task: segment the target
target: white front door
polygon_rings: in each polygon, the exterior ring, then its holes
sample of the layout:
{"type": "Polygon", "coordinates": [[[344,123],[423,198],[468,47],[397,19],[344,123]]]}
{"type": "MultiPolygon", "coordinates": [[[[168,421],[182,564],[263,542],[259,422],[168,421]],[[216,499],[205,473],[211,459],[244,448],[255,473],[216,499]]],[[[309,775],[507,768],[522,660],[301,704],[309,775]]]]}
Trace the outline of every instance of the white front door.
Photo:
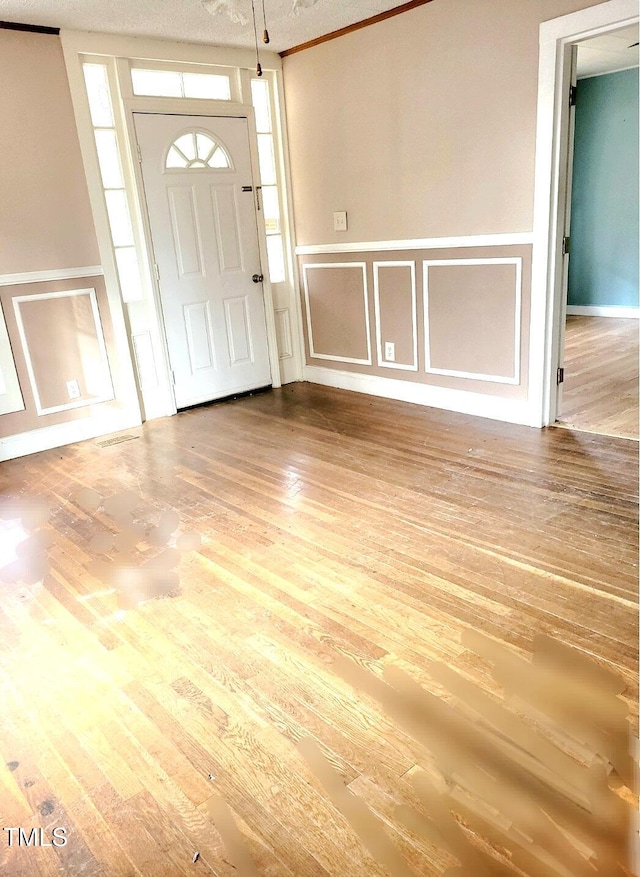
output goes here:
{"type": "Polygon", "coordinates": [[[155,262],[158,270],[161,301],[177,409],[272,384],[269,360],[247,121],[242,118],[170,115],[135,112],[134,117],[155,262]]]}

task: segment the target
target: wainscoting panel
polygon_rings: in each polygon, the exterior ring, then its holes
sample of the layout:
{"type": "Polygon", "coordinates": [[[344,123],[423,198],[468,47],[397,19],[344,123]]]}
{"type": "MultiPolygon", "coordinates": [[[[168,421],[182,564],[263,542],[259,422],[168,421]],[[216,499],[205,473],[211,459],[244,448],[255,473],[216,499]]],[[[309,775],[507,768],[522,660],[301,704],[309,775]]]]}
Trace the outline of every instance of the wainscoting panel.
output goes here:
{"type": "Polygon", "coordinates": [[[513,384],[519,384],[522,268],[522,260],[518,258],[485,258],[479,259],[427,260],[423,262],[424,313],[425,327],[425,369],[427,373],[453,376],[476,380],[513,384]]]}
{"type": "Polygon", "coordinates": [[[351,262],[333,263],[307,263],[303,267],[303,279],[309,352],[310,357],[338,362],[371,366],[371,345],[368,291],[366,262],[351,262]]]}
{"type": "MultiPolygon", "coordinates": [[[[2,329],[3,321],[0,314],[0,357],[10,348],[23,402],[19,408],[7,412],[0,395],[0,461],[138,426],[141,421],[137,397],[132,396],[125,358],[130,351],[119,350],[116,342],[111,307],[100,267],[83,267],[0,276],[0,300],[8,341],[2,329]]],[[[158,377],[149,366],[150,337],[142,337],[139,329],[133,341],[138,370],[151,385],[158,377]]],[[[0,362],[5,383],[7,379],[4,363],[0,362]]]]}
{"type": "Polygon", "coordinates": [[[377,358],[377,366],[386,368],[417,371],[418,363],[416,270],[415,261],[375,261],[373,265],[374,303],[377,358]],[[393,344],[393,357],[389,356],[388,345],[393,344]]]}
{"type": "Polygon", "coordinates": [[[303,300],[306,355],[305,379],[477,414],[486,409],[486,416],[522,423],[538,421],[529,410],[528,376],[532,246],[529,235],[485,235],[480,236],[414,241],[370,243],[298,248],[303,300]],[[369,304],[368,287],[374,292],[369,304]],[[403,383],[416,386],[401,390],[403,383]]]}
{"type": "Polygon", "coordinates": [[[103,332],[94,288],[84,288],[13,297],[15,316],[37,414],[40,416],[96,404],[113,399],[114,395],[103,332]]]}

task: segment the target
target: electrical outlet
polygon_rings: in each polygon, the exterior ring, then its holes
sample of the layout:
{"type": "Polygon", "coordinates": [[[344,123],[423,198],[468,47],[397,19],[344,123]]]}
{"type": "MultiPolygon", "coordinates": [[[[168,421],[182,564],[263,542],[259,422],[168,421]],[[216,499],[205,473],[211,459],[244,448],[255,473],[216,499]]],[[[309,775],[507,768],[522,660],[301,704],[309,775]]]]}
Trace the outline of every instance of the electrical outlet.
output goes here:
{"type": "Polygon", "coordinates": [[[77,399],[81,396],[79,385],[77,380],[68,380],[66,384],[69,399],[77,399]]]}
{"type": "Polygon", "coordinates": [[[333,216],[334,220],[334,231],[347,231],[347,214],[344,210],[339,212],[334,212],[333,216]]]}
{"type": "Polygon", "coordinates": [[[395,342],[384,342],[384,357],[386,361],[395,362],[395,342]]]}

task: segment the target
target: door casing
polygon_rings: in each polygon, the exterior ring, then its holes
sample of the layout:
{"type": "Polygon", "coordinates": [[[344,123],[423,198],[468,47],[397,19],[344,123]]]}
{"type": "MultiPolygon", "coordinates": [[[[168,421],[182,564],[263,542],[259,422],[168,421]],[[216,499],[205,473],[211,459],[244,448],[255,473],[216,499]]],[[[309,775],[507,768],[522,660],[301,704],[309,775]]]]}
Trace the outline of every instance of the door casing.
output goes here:
{"type": "Polygon", "coordinates": [[[529,396],[533,426],[546,426],[556,421],[558,402],[556,377],[562,351],[561,342],[562,323],[565,313],[563,298],[563,275],[566,260],[562,253],[562,239],[565,233],[566,203],[571,114],[568,100],[574,45],[584,39],[637,23],[639,18],[637,0],[609,0],[603,3],[541,23],[540,35],[534,202],[534,230],[529,368],[530,381],[529,396]]]}

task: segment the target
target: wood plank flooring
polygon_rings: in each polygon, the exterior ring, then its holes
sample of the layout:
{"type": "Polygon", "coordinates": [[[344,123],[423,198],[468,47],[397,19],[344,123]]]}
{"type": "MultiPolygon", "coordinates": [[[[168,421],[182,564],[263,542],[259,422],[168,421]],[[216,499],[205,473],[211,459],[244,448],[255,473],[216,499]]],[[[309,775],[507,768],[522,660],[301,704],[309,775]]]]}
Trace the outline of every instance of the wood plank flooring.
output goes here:
{"type": "Polygon", "coordinates": [[[640,358],[638,320],[571,315],[567,317],[565,343],[565,377],[562,405],[557,425],[595,433],[639,439],[639,364],[640,358]]]}
{"type": "MultiPolygon", "coordinates": [[[[500,751],[490,770],[497,784],[506,763],[513,765],[505,790],[524,767],[537,778],[529,783],[555,805],[580,795],[568,763],[586,767],[594,741],[571,730],[574,715],[609,702],[592,679],[564,720],[550,724],[523,705],[534,638],[544,633],[592,658],[596,666],[622,679],[620,705],[637,733],[638,446],[635,442],[558,429],[532,430],[306,384],[300,384],[144,424],[133,440],[101,449],[92,441],[3,464],[2,469],[0,613],[0,815],[3,827],[42,828],[49,842],[54,826],[66,828],[66,846],[19,846],[0,831],[0,871],[4,876],[265,875],[272,877],[382,877],[386,875],[441,875],[459,860],[473,877],[524,873],[537,877],[583,873],[540,863],[537,847],[566,841],[548,825],[515,867],[511,848],[524,843],[515,826],[521,809],[504,790],[478,816],[469,795],[457,795],[452,819],[441,795],[478,784],[474,755],[453,755],[458,725],[476,702],[497,710],[504,701],[503,684],[494,675],[494,659],[516,662],[519,730],[486,716],[470,723],[469,752],[500,751]],[[45,577],[7,567],[20,540],[35,531],[31,555],[46,553],[51,567],[45,577]],[[540,730],[547,742],[534,757],[527,741],[540,730]],[[160,596],[134,606],[144,584],[160,596]],[[543,760],[549,741],[568,756],[543,760]],[[48,515],[26,497],[44,497],[48,515]],[[12,496],[22,497],[20,523],[12,496]],[[444,726],[431,724],[445,707],[444,726]]],[[[576,691],[565,689],[567,670],[537,693],[569,704],[576,691]]],[[[577,847],[597,842],[585,831],[577,847]]],[[[606,874],[629,874],[614,865],[606,874]]]]}

